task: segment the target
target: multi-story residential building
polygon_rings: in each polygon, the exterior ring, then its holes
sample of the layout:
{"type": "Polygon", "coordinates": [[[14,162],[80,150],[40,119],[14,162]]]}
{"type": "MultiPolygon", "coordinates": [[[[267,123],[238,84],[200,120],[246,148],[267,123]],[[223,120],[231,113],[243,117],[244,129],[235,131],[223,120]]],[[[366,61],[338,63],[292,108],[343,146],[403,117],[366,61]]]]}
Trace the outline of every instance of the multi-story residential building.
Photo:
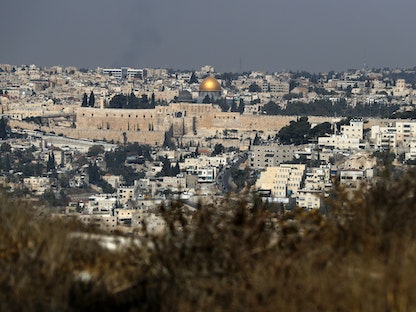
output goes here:
{"type": "Polygon", "coordinates": [[[197,172],[198,178],[198,183],[211,183],[215,181],[216,175],[216,167],[207,167],[205,168],[201,167],[200,169],[199,167],[197,172]]]}
{"type": "Polygon", "coordinates": [[[365,147],[361,144],[363,139],[363,121],[360,119],[351,119],[349,125],[342,125],[340,131],[341,129],[341,135],[333,135],[329,137],[318,137],[318,144],[320,148],[334,149],[345,150],[356,150],[365,147]]]}
{"type": "Polygon", "coordinates": [[[397,142],[397,131],[395,126],[384,126],[374,125],[376,126],[372,126],[371,131],[370,139],[373,143],[375,148],[394,151],[396,150],[397,142]]]}
{"type": "Polygon", "coordinates": [[[399,121],[395,123],[397,144],[409,145],[412,140],[412,139],[416,138],[416,122],[412,121],[399,121]]]}
{"type": "Polygon", "coordinates": [[[131,209],[118,208],[114,210],[114,215],[117,219],[117,224],[122,225],[127,225],[131,224],[132,218],[134,211],[135,210],[131,209]]]}
{"type": "Polygon", "coordinates": [[[24,178],[23,181],[24,186],[26,187],[36,195],[40,195],[44,194],[46,190],[50,189],[51,185],[51,179],[48,177],[37,177],[31,176],[33,177],[24,178]]]}
{"type": "Polygon", "coordinates": [[[119,79],[134,78],[138,78],[142,79],[145,77],[146,71],[142,69],[136,69],[125,67],[120,67],[122,68],[103,69],[103,74],[107,74],[110,75],[115,78],[119,79]]]}
{"type": "Polygon", "coordinates": [[[333,135],[329,137],[319,137],[318,140],[318,145],[321,149],[324,148],[332,149],[347,150],[356,150],[361,148],[360,141],[360,139],[356,138],[350,138],[346,136],[342,135],[333,135]]]}
{"type": "Polygon", "coordinates": [[[299,207],[307,209],[307,210],[318,209],[321,207],[322,201],[322,192],[318,190],[307,190],[303,189],[298,191],[298,193],[296,197],[296,205],[299,207]]]}
{"type": "Polygon", "coordinates": [[[217,167],[217,168],[226,166],[230,158],[230,155],[224,154],[223,155],[213,156],[200,155],[199,157],[195,158],[186,158],[183,163],[179,163],[181,171],[183,170],[191,173],[195,173],[198,169],[198,168],[205,167],[217,167]]]}
{"type": "Polygon", "coordinates": [[[270,82],[269,89],[271,93],[277,93],[288,94],[290,89],[290,86],[288,82],[276,81],[270,82]]]}
{"type": "Polygon", "coordinates": [[[104,215],[112,216],[113,215],[113,211],[116,206],[117,200],[117,196],[112,194],[97,194],[99,195],[90,196],[87,203],[85,205],[84,210],[87,214],[104,215]]]}
{"type": "Polygon", "coordinates": [[[256,181],[256,188],[262,190],[270,190],[272,197],[286,197],[295,196],[301,187],[303,182],[306,165],[302,164],[282,164],[276,167],[267,167],[265,171],[261,172],[260,178],[256,181]]]}
{"type": "Polygon", "coordinates": [[[353,169],[349,169],[347,170],[341,170],[339,174],[340,180],[340,184],[343,185],[347,186],[348,188],[357,189],[359,188],[364,181],[365,178],[365,174],[364,170],[353,169]]]}
{"type": "Polygon", "coordinates": [[[330,170],[331,170],[329,166],[322,166],[318,168],[308,168],[306,171],[305,175],[304,188],[308,190],[324,190],[332,185],[331,175],[330,170]]]}
{"type": "Polygon", "coordinates": [[[122,186],[117,188],[117,197],[118,201],[122,204],[126,204],[129,200],[134,200],[136,197],[136,191],[135,193],[136,188],[133,186],[122,186]]]}
{"type": "Polygon", "coordinates": [[[284,145],[272,144],[270,145],[254,145],[250,146],[250,154],[249,159],[250,167],[254,169],[259,169],[269,167],[274,167],[280,164],[285,162],[292,161],[297,151],[298,147],[291,145],[284,145]]]}
{"type": "Polygon", "coordinates": [[[349,138],[357,138],[361,140],[363,139],[363,124],[364,124],[362,119],[351,119],[349,125],[342,125],[341,128],[341,134],[349,138]]]}
{"type": "Polygon", "coordinates": [[[416,159],[416,138],[412,140],[411,140],[409,144],[409,152],[406,152],[405,155],[405,160],[412,160],[416,159]]]}

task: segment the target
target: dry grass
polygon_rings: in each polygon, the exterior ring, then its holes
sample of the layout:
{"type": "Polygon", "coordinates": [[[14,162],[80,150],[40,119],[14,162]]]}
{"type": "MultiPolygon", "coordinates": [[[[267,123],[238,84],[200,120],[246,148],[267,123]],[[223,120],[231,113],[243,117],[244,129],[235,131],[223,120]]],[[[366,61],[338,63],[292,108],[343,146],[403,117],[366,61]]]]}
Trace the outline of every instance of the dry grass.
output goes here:
{"type": "Polygon", "coordinates": [[[70,233],[81,230],[78,225],[35,215],[34,210],[26,204],[9,199],[5,195],[0,198],[0,311],[81,311],[85,310],[124,311],[382,311],[413,311],[416,306],[416,179],[412,172],[397,179],[387,178],[368,190],[357,191],[352,197],[340,187],[335,188],[327,202],[329,215],[299,210],[288,213],[270,213],[266,204],[257,199],[252,204],[243,199],[229,200],[224,207],[202,206],[192,215],[183,214],[181,202],[173,202],[160,209],[170,228],[164,235],[144,237],[141,247],[135,245],[113,252],[103,249],[93,240],[71,238],[70,233]]]}

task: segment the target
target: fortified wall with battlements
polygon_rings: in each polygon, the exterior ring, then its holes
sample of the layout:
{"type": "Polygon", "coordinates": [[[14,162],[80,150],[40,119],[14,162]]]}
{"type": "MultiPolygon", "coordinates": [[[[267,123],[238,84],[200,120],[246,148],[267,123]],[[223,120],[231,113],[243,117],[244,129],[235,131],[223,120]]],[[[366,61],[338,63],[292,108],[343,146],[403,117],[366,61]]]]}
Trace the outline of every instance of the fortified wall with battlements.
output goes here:
{"type": "MultiPolygon", "coordinates": [[[[174,138],[188,137],[188,139],[194,138],[198,140],[208,136],[212,136],[224,130],[235,130],[239,132],[261,132],[275,134],[282,128],[298,118],[297,116],[281,116],[247,115],[236,113],[224,112],[215,104],[173,103],[167,106],[158,106],[153,109],[121,109],[101,108],[79,107],[76,112],[75,128],[65,127],[52,127],[42,126],[41,130],[45,132],[51,132],[73,138],[111,141],[120,143],[129,142],[137,142],[141,144],[162,145],[164,141],[166,133],[170,133],[174,138]]],[[[10,119],[10,126],[25,129],[34,130],[40,127],[35,124],[10,119]]],[[[308,121],[313,125],[325,122],[332,122],[338,121],[342,118],[309,116],[308,121]]],[[[374,124],[385,124],[394,121],[390,120],[369,119],[365,126],[367,128],[374,124]]]]}
{"type": "MultiPolygon", "coordinates": [[[[289,124],[291,120],[296,120],[297,116],[281,116],[247,115],[221,111],[220,107],[214,104],[174,103],[167,106],[158,106],[153,109],[119,109],[79,107],[76,113],[76,130],[80,133],[100,133],[101,140],[104,135],[110,135],[114,141],[117,136],[112,132],[119,133],[118,138],[123,132],[127,137],[128,141],[136,141],[140,143],[149,143],[153,141],[158,144],[163,144],[165,133],[171,131],[173,137],[178,138],[182,136],[191,136],[201,132],[206,133],[212,133],[225,130],[250,131],[277,132],[283,127],[289,124]]],[[[333,122],[333,117],[312,117],[308,117],[310,123],[333,122]]]]}

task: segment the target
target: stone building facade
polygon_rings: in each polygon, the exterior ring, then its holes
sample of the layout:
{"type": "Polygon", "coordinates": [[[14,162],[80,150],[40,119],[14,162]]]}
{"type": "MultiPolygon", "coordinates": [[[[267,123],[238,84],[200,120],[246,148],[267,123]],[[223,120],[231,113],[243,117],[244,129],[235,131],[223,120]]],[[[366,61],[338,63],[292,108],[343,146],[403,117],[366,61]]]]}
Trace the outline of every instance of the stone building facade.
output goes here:
{"type": "MultiPolygon", "coordinates": [[[[234,129],[240,131],[253,131],[276,132],[297,118],[294,116],[275,116],[253,115],[242,115],[238,113],[222,112],[219,106],[212,104],[180,103],[172,103],[167,106],[158,106],[153,109],[121,109],[78,107],[76,114],[76,129],[78,133],[96,133],[95,138],[100,139],[111,139],[122,142],[125,138],[127,141],[151,144],[162,144],[166,133],[171,131],[173,137],[180,137],[186,135],[195,135],[201,131],[205,133],[220,131],[227,129],[234,129]]],[[[330,119],[325,117],[310,117],[310,122],[320,123],[330,119]]]]}

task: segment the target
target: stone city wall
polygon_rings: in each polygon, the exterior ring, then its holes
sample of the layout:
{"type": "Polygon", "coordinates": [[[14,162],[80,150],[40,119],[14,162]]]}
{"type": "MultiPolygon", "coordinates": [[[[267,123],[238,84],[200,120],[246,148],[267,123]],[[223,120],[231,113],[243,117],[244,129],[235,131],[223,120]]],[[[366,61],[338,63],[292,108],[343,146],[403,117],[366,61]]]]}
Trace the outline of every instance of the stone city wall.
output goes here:
{"type": "Polygon", "coordinates": [[[13,128],[18,128],[30,130],[40,129],[42,131],[46,133],[54,132],[57,135],[61,135],[72,138],[82,139],[101,140],[109,142],[113,142],[124,143],[125,138],[127,142],[137,142],[141,144],[158,145],[163,145],[165,135],[165,131],[149,131],[145,130],[141,131],[128,131],[96,129],[95,130],[87,129],[70,128],[60,127],[50,127],[44,126],[40,127],[34,124],[16,120],[11,120],[9,125],[13,128]]]}
{"type": "MultiPolygon", "coordinates": [[[[50,127],[42,126],[42,131],[50,132],[76,138],[83,138],[112,141],[122,143],[126,140],[130,142],[138,142],[144,144],[163,144],[165,133],[172,129],[174,137],[201,135],[207,133],[211,134],[220,131],[234,129],[240,131],[262,131],[266,133],[275,133],[299,117],[293,116],[242,115],[238,113],[222,112],[218,106],[211,104],[179,103],[173,103],[167,106],[158,106],[153,109],[119,109],[80,107],[76,110],[76,128],[50,127]]],[[[311,125],[327,122],[336,122],[343,118],[307,116],[311,125]]],[[[11,125],[33,130],[40,127],[38,125],[11,120],[11,125]]],[[[365,127],[386,122],[388,120],[370,119],[365,127]]]]}

